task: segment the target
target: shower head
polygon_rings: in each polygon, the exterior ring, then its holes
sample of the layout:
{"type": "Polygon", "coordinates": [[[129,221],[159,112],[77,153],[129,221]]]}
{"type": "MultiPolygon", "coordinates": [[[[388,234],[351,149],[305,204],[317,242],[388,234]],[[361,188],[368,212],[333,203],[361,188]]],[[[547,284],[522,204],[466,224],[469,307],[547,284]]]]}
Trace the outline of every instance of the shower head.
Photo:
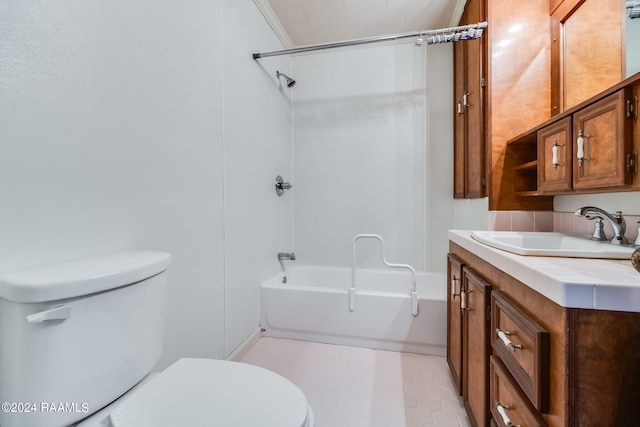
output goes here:
{"type": "Polygon", "coordinates": [[[290,88],[294,86],[296,82],[295,80],[289,77],[285,74],[278,71],[277,72],[276,74],[277,78],[284,77],[286,80],[287,87],[291,87],[290,88]]]}

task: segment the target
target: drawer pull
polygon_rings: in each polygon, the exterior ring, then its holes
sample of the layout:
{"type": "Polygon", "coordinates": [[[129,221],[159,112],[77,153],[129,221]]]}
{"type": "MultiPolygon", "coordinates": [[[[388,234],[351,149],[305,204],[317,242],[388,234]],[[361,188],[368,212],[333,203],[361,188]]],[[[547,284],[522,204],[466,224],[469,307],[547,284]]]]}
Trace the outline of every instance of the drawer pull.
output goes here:
{"type": "Polygon", "coordinates": [[[461,280],[457,278],[455,274],[452,275],[451,284],[451,298],[454,299],[460,296],[460,293],[456,293],[456,283],[460,281],[461,280]]]}
{"type": "Polygon", "coordinates": [[[509,338],[507,337],[511,335],[511,332],[507,331],[503,331],[498,328],[497,327],[496,332],[498,336],[502,341],[504,345],[512,351],[521,350],[524,348],[521,344],[513,344],[509,338]]]}
{"type": "Polygon", "coordinates": [[[501,417],[504,424],[508,427],[522,427],[519,425],[514,425],[505,411],[510,409],[510,405],[502,405],[498,402],[496,402],[496,408],[501,417]]]}

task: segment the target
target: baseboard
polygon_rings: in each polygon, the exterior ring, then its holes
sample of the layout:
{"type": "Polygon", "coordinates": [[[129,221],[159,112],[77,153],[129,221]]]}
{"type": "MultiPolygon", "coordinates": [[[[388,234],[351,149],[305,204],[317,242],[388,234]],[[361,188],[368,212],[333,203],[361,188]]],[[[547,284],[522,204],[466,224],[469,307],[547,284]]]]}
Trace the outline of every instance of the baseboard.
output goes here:
{"type": "Polygon", "coordinates": [[[229,355],[226,360],[239,362],[244,356],[256,343],[260,339],[262,335],[261,329],[257,328],[254,332],[229,355]]]}

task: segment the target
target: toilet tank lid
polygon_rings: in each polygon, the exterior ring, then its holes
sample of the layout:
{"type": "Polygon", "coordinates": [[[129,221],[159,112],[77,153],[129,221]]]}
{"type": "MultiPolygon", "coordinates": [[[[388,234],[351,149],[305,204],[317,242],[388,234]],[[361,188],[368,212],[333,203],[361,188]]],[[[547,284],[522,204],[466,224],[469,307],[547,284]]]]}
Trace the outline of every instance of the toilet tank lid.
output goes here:
{"type": "Polygon", "coordinates": [[[126,251],[72,260],[49,265],[34,267],[11,272],[0,275],[0,298],[21,303],[32,303],[52,301],[69,298],[77,297],[120,287],[138,282],[156,275],[166,270],[171,263],[171,255],[165,252],[155,251],[126,251]]]}

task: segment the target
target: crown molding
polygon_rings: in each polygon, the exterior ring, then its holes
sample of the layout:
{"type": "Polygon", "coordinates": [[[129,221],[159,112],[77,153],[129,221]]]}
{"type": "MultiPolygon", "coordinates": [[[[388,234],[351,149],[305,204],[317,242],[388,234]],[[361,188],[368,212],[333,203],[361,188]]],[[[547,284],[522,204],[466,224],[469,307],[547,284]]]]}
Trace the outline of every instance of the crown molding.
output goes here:
{"type": "Polygon", "coordinates": [[[255,4],[262,14],[276,35],[283,45],[285,49],[290,49],[296,47],[285,29],[275,13],[273,9],[267,0],[254,0],[255,4]]]}

